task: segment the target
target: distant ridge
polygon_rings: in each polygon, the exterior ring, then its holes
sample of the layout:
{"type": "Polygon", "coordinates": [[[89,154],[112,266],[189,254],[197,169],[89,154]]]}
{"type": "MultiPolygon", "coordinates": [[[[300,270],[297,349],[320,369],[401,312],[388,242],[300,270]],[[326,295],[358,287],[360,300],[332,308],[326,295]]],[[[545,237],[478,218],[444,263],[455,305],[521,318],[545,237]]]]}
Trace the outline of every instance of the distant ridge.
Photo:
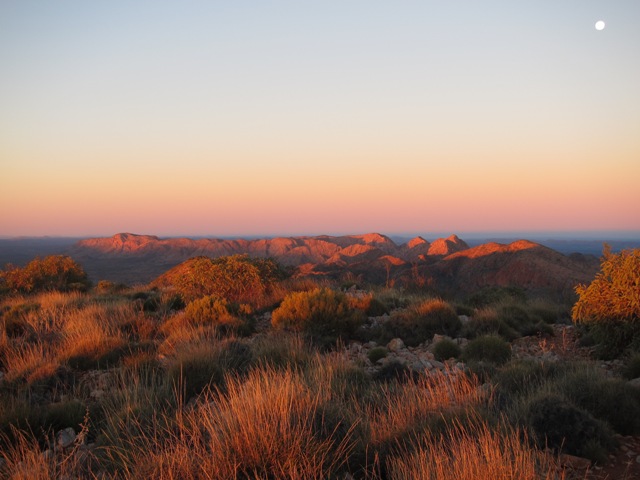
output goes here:
{"type": "Polygon", "coordinates": [[[83,265],[93,279],[105,279],[133,284],[149,282],[171,268],[193,257],[200,256],[217,257],[238,254],[261,258],[272,257],[294,270],[294,275],[357,279],[382,284],[391,282],[398,285],[409,284],[418,280],[441,291],[464,292],[491,285],[514,285],[531,290],[570,291],[575,284],[589,282],[599,267],[598,259],[589,255],[567,256],[534,242],[521,240],[506,244],[491,242],[471,247],[456,235],[435,239],[431,242],[421,237],[414,237],[405,243],[397,244],[387,236],[377,233],[337,236],[318,236],[282,237],[261,239],[167,238],[129,233],[120,233],[110,237],[81,240],[74,245],[69,253],[83,265]]]}

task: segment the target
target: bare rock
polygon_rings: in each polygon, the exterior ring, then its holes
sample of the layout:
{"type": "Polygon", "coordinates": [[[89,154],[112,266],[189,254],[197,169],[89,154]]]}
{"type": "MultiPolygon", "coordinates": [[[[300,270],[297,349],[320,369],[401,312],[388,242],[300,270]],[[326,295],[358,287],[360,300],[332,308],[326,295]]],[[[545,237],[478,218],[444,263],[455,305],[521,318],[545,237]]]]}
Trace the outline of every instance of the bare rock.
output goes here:
{"type": "Polygon", "coordinates": [[[59,431],[56,437],[57,441],[57,446],[62,449],[68,448],[75,442],[76,438],[76,434],[73,428],[70,427],[63,430],[59,431]]]}
{"type": "Polygon", "coordinates": [[[591,465],[591,461],[588,459],[567,454],[561,454],[559,457],[560,464],[564,466],[576,470],[584,470],[588,469],[591,465]]]}
{"type": "Polygon", "coordinates": [[[387,345],[387,349],[392,352],[398,352],[404,349],[405,345],[402,339],[398,338],[393,338],[387,345]]]}
{"type": "Polygon", "coordinates": [[[640,377],[639,377],[626,382],[631,386],[636,388],[640,388],[640,377]]]}

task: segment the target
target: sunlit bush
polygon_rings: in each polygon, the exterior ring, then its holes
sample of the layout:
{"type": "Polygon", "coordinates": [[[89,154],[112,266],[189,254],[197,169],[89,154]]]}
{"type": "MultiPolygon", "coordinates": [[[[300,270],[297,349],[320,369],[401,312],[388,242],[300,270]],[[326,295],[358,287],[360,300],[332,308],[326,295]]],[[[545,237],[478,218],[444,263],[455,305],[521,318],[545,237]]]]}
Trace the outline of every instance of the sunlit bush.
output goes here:
{"type": "Polygon", "coordinates": [[[350,337],[365,320],[365,314],[360,310],[353,308],[348,298],[344,294],[325,288],[304,292],[295,292],[285,297],[282,303],[272,314],[272,323],[274,327],[287,330],[305,333],[315,340],[321,343],[330,343],[342,337],[350,337]]]}
{"type": "Polygon", "coordinates": [[[600,345],[600,355],[604,357],[614,357],[621,354],[625,348],[631,347],[636,350],[640,350],[640,249],[624,250],[617,254],[611,253],[610,248],[605,245],[600,271],[589,285],[578,285],[575,290],[579,297],[572,310],[572,318],[574,322],[586,325],[595,341],[600,345]]]}
{"type": "Polygon", "coordinates": [[[30,262],[23,268],[9,266],[4,270],[0,272],[0,291],[4,290],[13,293],[30,293],[42,291],[54,291],[86,290],[89,285],[88,277],[80,265],[68,256],[64,255],[52,255],[42,259],[36,258],[30,262]]]}

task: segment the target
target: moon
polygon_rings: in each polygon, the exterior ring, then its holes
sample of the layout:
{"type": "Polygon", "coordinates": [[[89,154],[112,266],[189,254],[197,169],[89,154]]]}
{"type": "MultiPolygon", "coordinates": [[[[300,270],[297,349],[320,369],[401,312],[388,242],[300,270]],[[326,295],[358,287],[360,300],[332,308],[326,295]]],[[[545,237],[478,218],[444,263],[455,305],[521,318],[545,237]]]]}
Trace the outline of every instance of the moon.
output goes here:
{"type": "Polygon", "coordinates": [[[603,30],[605,27],[605,22],[601,20],[600,20],[595,23],[595,29],[599,31],[603,30]]]}

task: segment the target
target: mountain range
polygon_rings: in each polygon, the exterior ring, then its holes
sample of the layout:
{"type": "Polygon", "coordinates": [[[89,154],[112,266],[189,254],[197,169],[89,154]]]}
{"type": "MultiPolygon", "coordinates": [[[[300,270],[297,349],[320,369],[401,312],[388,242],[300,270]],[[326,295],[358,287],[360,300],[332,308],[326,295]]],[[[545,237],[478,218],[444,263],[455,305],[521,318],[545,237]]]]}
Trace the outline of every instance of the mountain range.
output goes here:
{"type": "Polygon", "coordinates": [[[506,244],[491,242],[471,247],[456,235],[429,241],[419,236],[399,245],[386,236],[378,233],[360,235],[283,237],[263,239],[218,239],[160,238],[155,236],[120,233],[110,237],[79,240],[68,253],[82,265],[93,279],[104,279],[132,284],[147,283],[171,268],[195,256],[217,257],[238,254],[246,254],[252,257],[272,257],[291,269],[295,276],[324,276],[347,281],[366,281],[380,284],[409,285],[415,284],[431,287],[435,290],[468,292],[487,286],[517,286],[531,291],[570,292],[577,283],[588,283],[598,270],[599,262],[595,256],[579,254],[566,255],[537,243],[525,240],[520,240],[506,244]]]}

